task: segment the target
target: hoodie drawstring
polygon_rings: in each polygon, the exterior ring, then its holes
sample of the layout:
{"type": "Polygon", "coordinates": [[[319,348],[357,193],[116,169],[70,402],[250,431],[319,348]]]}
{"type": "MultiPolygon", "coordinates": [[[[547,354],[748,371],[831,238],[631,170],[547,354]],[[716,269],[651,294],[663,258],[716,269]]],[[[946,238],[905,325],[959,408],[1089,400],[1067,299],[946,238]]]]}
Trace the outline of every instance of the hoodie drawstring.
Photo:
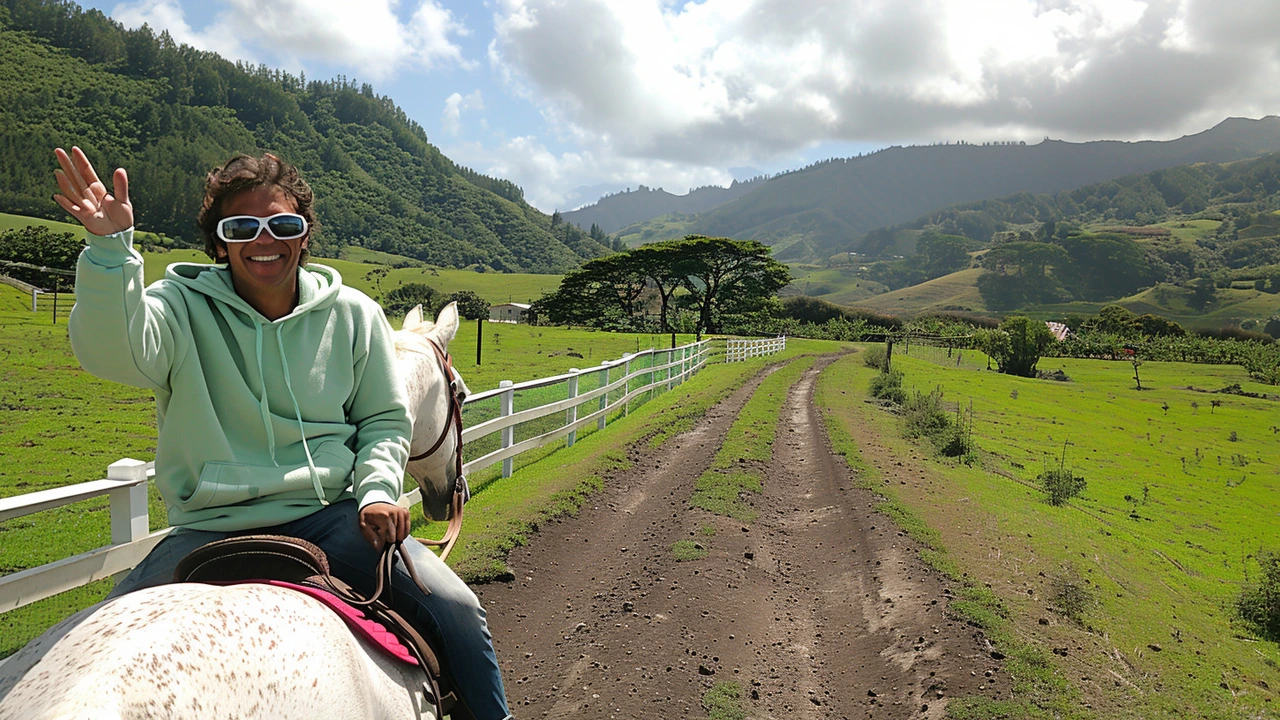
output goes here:
{"type": "Polygon", "coordinates": [[[298,423],[302,442],[307,460],[309,472],[313,487],[322,505],[330,505],[326,498],[307,442],[305,426],[301,414],[299,404],[293,391],[283,345],[282,334],[283,324],[276,324],[277,341],[286,387],[289,393],[295,412],[295,417],[298,423]]]}
{"type": "Polygon", "coordinates": [[[260,378],[262,383],[261,394],[259,401],[261,418],[267,435],[268,447],[273,464],[278,467],[278,463],[275,454],[275,438],[270,416],[267,393],[266,381],[262,361],[263,338],[262,325],[255,322],[255,343],[256,359],[260,378]]]}

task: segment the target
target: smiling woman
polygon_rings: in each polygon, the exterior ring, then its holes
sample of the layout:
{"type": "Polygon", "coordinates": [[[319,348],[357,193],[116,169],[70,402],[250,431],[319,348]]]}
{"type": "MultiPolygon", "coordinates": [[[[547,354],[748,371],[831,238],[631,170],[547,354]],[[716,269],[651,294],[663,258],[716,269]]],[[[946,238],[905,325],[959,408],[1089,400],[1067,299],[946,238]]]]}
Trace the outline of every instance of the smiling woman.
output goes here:
{"type": "MultiPolygon", "coordinates": [[[[344,285],[337,270],[307,263],[313,194],[294,167],[273,155],[235,157],[208,175],[199,221],[209,256],[225,264],[174,263],[163,279],[144,289],[143,259],[132,247],[134,217],[126,171],[115,170],[112,195],[80,148],[57,150],[58,203],[89,231],[88,245],[77,263],[77,303],[69,323],[71,346],[83,367],[98,377],[155,391],[159,434],[154,479],[174,528],[108,596],[108,603],[128,593],[171,582],[176,564],[189,552],[210,542],[245,533],[283,535],[313,542],[331,559],[335,576],[364,593],[373,587],[378,560],[385,545],[407,539],[410,513],[398,505],[412,431],[405,389],[396,370],[391,329],[380,307],[363,293],[344,285]]],[[[392,576],[394,609],[439,644],[446,677],[467,678],[458,691],[476,719],[499,720],[509,714],[483,610],[474,594],[440,559],[417,542],[402,546],[429,592],[398,562],[392,576]]]]}

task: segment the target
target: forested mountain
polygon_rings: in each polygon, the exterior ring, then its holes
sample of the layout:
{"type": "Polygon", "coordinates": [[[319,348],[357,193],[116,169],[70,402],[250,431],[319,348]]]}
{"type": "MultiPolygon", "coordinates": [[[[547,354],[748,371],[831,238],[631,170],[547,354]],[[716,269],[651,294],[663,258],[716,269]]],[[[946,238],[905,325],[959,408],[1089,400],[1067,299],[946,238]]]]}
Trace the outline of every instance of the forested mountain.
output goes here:
{"type": "Polygon", "coordinates": [[[456,165],[429,142],[425,132],[388,98],[349,80],[311,81],[272,69],[232,63],[215,54],[175,44],[166,32],[156,37],[147,27],[130,31],[95,10],[84,11],[66,0],[0,0],[0,211],[62,219],[52,200],[53,147],[78,144],[100,168],[123,166],[129,169],[139,227],[189,242],[196,240],[195,220],[206,172],[235,153],[275,152],[299,166],[316,191],[319,228],[314,238],[320,255],[350,243],[448,266],[482,265],[498,270],[559,273],[610,249],[571,224],[558,222],[525,203],[519,187],[456,165]]]}
{"type": "Polygon", "coordinates": [[[672,213],[694,214],[707,211],[744,195],[766,181],[767,177],[759,177],[744,181],[734,181],[729,187],[707,186],[694,189],[683,195],[675,195],[660,188],[654,189],[641,185],[634,191],[630,190],[605,196],[593,204],[576,210],[563,213],[563,219],[585,229],[595,224],[606,233],[613,233],[631,224],[672,213]]]}
{"type": "MultiPolygon", "coordinates": [[[[890,288],[954,309],[1008,311],[1075,302],[1097,303],[1133,298],[1130,303],[1146,312],[1169,314],[1174,309],[1182,318],[1220,312],[1223,320],[1263,322],[1280,308],[1280,152],[1253,159],[1221,164],[1200,163],[1127,176],[1056,193],[1019,193],[1007,197],[949,206],[908,223],[871,231],[851,248],[863,256],[861,274],[890,288]],[[867,262],[865,257],[886,254],[890,248],[907,256],[899,260],[867,262]],[[982,272],[966,269],[975,264],[967,252],[985,250],[977,264],[982,272]],[[959,284],[975,288],[984,308],[974,306],[974,292],[966,293],[959,284]],[[925,287],[924,282],[949,274],[947,282],[925,287]],[[1225,315],[1227,300],[1239,305],[1225,315]]],[[[859,304],[908,312],[907,305],[890,306],[903,298],[869,299],[859,304]]]]}
{"type": "Polygon", "coordinates": [[[680,226],[684,232],[758,240],[775,246],[775,255],[786,260],[813,260],[827,257],[874,228],[907,222],[950,204],[1005,196],[1017,192],[1044,193],[1070,189],[1116,177],[1198,162],[1229,162],[1280,150],[1280,117],[1271,116],[1258,120],[1231,118],[1206,131],[1170,141],[1068,143],[1049,139],[1037,144],[959,144],[889,148],[866,156],[825,161],[796,172],[776,176],[744,196],[701,215],[680,226]]]}

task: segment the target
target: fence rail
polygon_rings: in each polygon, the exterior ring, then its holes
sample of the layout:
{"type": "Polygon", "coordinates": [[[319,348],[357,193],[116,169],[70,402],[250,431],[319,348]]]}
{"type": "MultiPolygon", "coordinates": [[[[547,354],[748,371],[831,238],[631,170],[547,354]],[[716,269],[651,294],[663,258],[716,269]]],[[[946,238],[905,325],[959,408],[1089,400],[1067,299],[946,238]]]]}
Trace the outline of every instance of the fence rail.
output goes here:
{"type": "MultiPolygon", "coordinates": [[[[646,350],[588,368],[521,383],[502,382],[498,388],[469,396],[466,406],[499,403],[498,415],[464,429],[464,445],[496,436],[499,447],[463,464],[467,475],[501,462],[503,478],[512,475],[514,457],[563,439],[572,447],[579,431],[592,425],[601,430],[615,413],[626,414],[641,398],[680,385],[707,364],[713,354],[710,339],[678,347],[646,350]],[[517,395],[549,390],[562,383],[568,386],[567,397],[518,411],[513,411],[517,395]],[[566,418],[552,429],[515,441],[515,429],[521,424],[552,417],[559,413],[566,418]],[[579,380],[597,375],[596,386],[579,394],[579,380]]],[[[154,474],[154,464],[125,458],[110,465],[105,479],[0,499],[0,522],[103,495],[110,496],[111,545],[48,564],[0,577],[0,614],[133,568],[172,528],[149,532],[147,483],[154,474]]],[[[421,501],[418,489],[407,492],[405,500],[412,505],[421,501]]]]}
{"type": "MultiPolygon", "coordinates": [[[[670,349],[650,349],[588,368],[520,383],[502,382],[498,388],[475,394],[466,400],[467,407],[498,401],[498,415],[467,427],[463,433],[464,445],[496,436],[499,447],[463,464],[467,475],[502,462],[502,477],[511,477],[514,457],[565,438],[568,447],[574,445],[578,431],[593,425],[601,430],[615,413],[625,414],[642,398],[684,383],[714,357],[721,356],[729,363],[785,350],[785,337],[750,340],[728,339],[720,352],[709,339],[670,349]],[[564,382],[567,397],[518,411],[514,410],[517,395],[550,389],[564,382]],[[515,429],[521,424],[550,417],[563,412],[565,421],[545,431],[516,442],[515,429]],[[581,379],[597,375],[596,387],[579,393],[581,379]]],[[[148,487],[155,463],[123,458],[108,467],[106,479],[0,499],[0,522],[103,495],[110,497],[111,545],[47,564],[0,577],[0,614],[52,596],[133,569],[172,528],[149,532],[148,487]]],[[[421,502],[417,488],[404,495],[409,505],[421,502]]]]}

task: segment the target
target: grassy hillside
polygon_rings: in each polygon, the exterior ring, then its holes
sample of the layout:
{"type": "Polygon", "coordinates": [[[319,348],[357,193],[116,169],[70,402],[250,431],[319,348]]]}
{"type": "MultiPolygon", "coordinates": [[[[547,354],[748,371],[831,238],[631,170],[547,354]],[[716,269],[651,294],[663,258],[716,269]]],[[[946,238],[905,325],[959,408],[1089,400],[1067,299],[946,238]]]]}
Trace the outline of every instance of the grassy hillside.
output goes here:
{"type": "MultiPolygon", "coordinates": [[[[1247,320],[1263,321],[1280,313],[1280,295],[1242,288],[1218,289],[1216,302],[1201,312],[1187,304],[1192,293],[1188,289],[1162,283],[1130,296],[1107,302],[1079,302],[1029,306],[1016,312],[1044,320],[1061,320],[1069,314],[1094,315],[1106,305],[1120,305],[1140,315],[1148,313],[1171,319],[1188,328],[1216,328],[1238,324],[1247,320]]],[[[921,284],[869,297],[845,304],[885,314],[907,317],[947,310],[983,313],[990,313],[977,289],[976,282],[982,269],[966,269],[921,284]]]]}
{"type": "Polygon", "coordinates": [[[975,284],[981,270],[971,268],[963,270],[913,286],[882,294],[855,302],[853,306],[891,315],[910,317],[933,311],[950,310],[985,312],[986,308],[975,284]]]}
{"type": "Polygon", "coordinates": [[[1280,680],[1280,650],[1274,642],[1259,642],[1233,622],[1230,608],[1244,582],[1257,579],[1256,551],[1280,548],[1280,531],[1270,499],[1280,488],[1280,454],[1272,431],[1278,407],[1272,388],[1252,383],[1240,367],[1148,362],[1142,367],[1144,392],[1135,392],[1129,363],[1057,359],[1041,368],[1064,370],[1072,382],[1033,380],[957,368],[895,353],[895,365],[905,373],[905,385],[943,389],[946,400],[974,407],[973,435],[982,457],[978,466],[931,460],[925,475],[904,474],[893,461],[919,456],[919,449],[898,437],[898,418],[862,401],[872,372],[854,359],[835,364],[823,379],[821,397],[839,437],[866,436],[859,426],[875,427],[881,444],[875,457],[862,447],[860,476],[923,520],[932,542],[970,583],[997,593],[1019,642],[1027,643],[1081,694],[1075,709],[1087,717],[1156,720],[1190,717],[1222,719],[1273,717],[1280,680]],[[1035,479],[1045,466],[1058,464],[1066,442],[1066,465],[1088,482],[1083,494],[1062,508],[1048,505],[1035,479]],[[1234,383],[1272,398],[1225,397],[1217,409],[1187,385],[1214,389],[1234,383]]]}
{"type": "Polygon", "coordinates": [[[660,216],[644,222],[626,226],[618,230],[617,235],[626,246],[634,247],[651,242],[670,239],[678,239],[690,234],[689,216],[677,213],[660,216]]]}
{"type": "MultiPolygon", "coordinates": [[[[61,221],[6,213],[0,213],[0,233],[10,230],[33,226],[49,228],[52,232],[63,233],[71,233],[82,238],[85,231],[78,223],[69,223],[61,221]]],[[[153,233],[144,232],[136,232],[135,237],[137,242],[161,243],[163,238],[153,233]]]]}
{"type": "Polygon", "coordinates": [[[797,264],[789,266],[792,282],[778,294],[783,297],[798,295],[816,298],[840,305],[852,305],[856,302],[885,292],[886,288],[879,283],[859,277],[859,268],[855,266],[827,267],[797,264]]]}
{"type": "MultiPolygon", "coordinates": [[[[693,217],[689,232],[787,245],[804,243],[814,256],[786,258],[809,262],[849,248],[862,235],[877,228],[905,223],[956,203],[969,203],[1016,194],[1058,193],[1128,175],[1202,162],[1229,162],[1280,150],[1280,118],[1269,117],[1258,120],[1231,118],[1204,132],[1166,142],[1098,142],[1076,143],[1048,140],[1034,145],[1002,144],[987,145],[959,144],[890,148],[864,156],[826,160],[793,172],[773,177],[746,195],[693,217]]],[[[1136,192],[1111,192],[1107,199],[1118,199],[1122,207],[1117,217],[1131,220],[1156,208],[1145,187],[1136,192]]],[[[1185,192],[1183,177],[1162,183],[1156,198],[1165,198],[1158,210],[1192,201],[1183,208],[1195,207],[1201,200],[1196,192],[1185,192]]],[[[1027,222],[1009,216],[1004,222],[1027,222]]],[[[1030,214],[1028,220],[1047,219],[1030,214]]]]}

